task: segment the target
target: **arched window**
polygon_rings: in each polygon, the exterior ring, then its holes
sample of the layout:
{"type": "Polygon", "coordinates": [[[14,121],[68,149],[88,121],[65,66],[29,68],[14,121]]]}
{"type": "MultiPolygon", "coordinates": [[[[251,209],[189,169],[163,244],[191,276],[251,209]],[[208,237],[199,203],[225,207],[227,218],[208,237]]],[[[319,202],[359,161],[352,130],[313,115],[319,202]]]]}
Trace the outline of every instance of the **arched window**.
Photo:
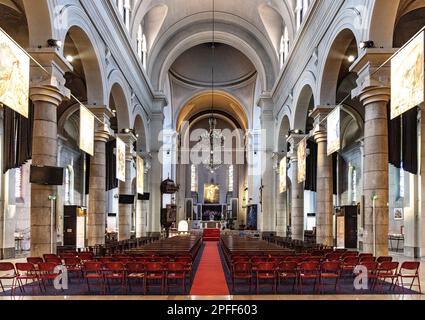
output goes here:
{"type": "Polygon", "coordinates": [[[295,14],[296,16],[296,25],[297,31],[301,26],[301,25],[305,18],[309,8],[310,4],[310,0],[296,0],[295,14]]]}
{"type": "Polygon", "coordinates": [[[195,165],[191,165],[191,192],[197,192],[198,190],[197,172],[196,167],[195,165]]]}
{"type": "Polygon", "coordinates": [[[405,196],[405,172],[403,168],[403,163],[399,171],[399,198],[404,198],[405,196]]]}
{"type": "Polygon", "coordinates": [[[142,60],[143,56],[142,46],[143,36],[142,26],[140,24],[138,29],[136,42],[137,50],[137,54],[140,60],[142,60]]]}
{"type": "Polygon", "coordinates": [[[125,0],[123,10],[123,15],[124,23],[128,31],[130,28],[130,21],[131,7],[130,0],[125,0]]]}
{"type": "Polygon", "coordinates": [[[230,165],[228,171],[228,180],[229,178],[228,185],[228,190],[229,192],[233,192],[234,190],[234,166],[232,165],[230,165]]]}
{"type": "Polygon", "coordinates": [[[143,68],[146,69],[147,65],[147,43],[145,34],[143,34],[142,37],[142,55],[141,60],[143,68]]]}
{"type": "Polygon", "coordinates": [[[289,34],[288,29],[285,25],[283,32],[283,34],[281,38],[279,55],[280,67],[281,68],[283,67],[286,60],[289,54],[289,34]]]}
{"type": "Polygon", "coordinates": [[[74,200],[73,192],[74,186],[74,172],[73,167],[69,165],[65,169],[64,191],[64,202],[69,205],[73,204],[74,200]]]}

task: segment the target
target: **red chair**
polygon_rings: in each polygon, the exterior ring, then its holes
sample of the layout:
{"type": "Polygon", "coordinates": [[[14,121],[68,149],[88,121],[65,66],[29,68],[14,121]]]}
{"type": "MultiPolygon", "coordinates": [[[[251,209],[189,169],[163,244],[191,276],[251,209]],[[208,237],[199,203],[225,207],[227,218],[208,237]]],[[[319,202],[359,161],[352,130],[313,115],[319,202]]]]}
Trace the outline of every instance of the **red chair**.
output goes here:
{"type": "Polygon", "coordinates": [[[28,280],[32,288],[33,293],[34,291],[34,286],[38,286],[40,290],[41,293],[42,289],[42,285],[38,274],[37,269],[34,264],[28,263],[16,263],[15,265],[17,274],[16,279],[17,282],[20,288],[21,292],[25,292],[25,287],[28,283],[28,280]],[[25,280],[25,284],[24,286],[23,280],[25,280]]]}
{"type": "Polygon", "coordinates": [[[104,264],[111,263],[113,262],[113,258],[111,257],[99,257],[101,258],[96,259],[100,262],[104,264]]]}
{"type": "Polygon", "coordinates": [[[82,261],[80,262],[92,261],[94,257],[94,256],[93,252],[81,252],[78,254],[78,258],[82,261]]]}
{"type": "Polygon", "coordinates": [[[175,281],[175,286],[179,287],[178,286],[179,279],[181,281],[181,285],[183,290],[182,294],[186,294],[186,267],[184,263],[174,262],[169,262],[166,266],[165,285],[167,294],[169,291],[170,286],[171,288],[171,283],[175,281]]]}
{"type": "Polygon", "coordinates": [[[37,268],[39,264],[43,263],[44,262],[43,258],[37,257],[28,257],[26,258],[27,262],[32,264],[37,268]]]}
{"type": "Polygon", "coordinates": [[[374,288],[376,283],[377,277],[378,267],[378,263],[374,261],[369,261],[365,262],[360,262],[360,265],[366,267],[368,274],[368,279],[370,282],[370,288],[374,288]]]}
{"type": "Polygon", "coordinates": [[[371,256],[364,256],[359,258],[360,263],[369,262],[375,262],[375,257],[371,256]]]}
{"type": "Polygon", "coordinates": [[[251,292],[252,282],[252,277],[253,279],[252,272],[252,264],[248,262],[237,262],[233,264],[232,273],[232,288],[234,292],[237,285],[237,280],[242,279],[240,280],[245,280],[249,282],[249,292],[251,292]]]}
{"type": "Polygon", "coordinates": [[[105,293],[105,281],[103,271],[103,265],[101,262],[97,262],[87,261],[88,262],[84,262],[82,270],[83,270],[83,275],[86,280],[87,286],[89,292],[91,291],[90,282],[92,280],[97,281],[102,290],[103,293],[105,293]]]}
{"type": "Polygon", "coordinates": [[[301,295],[303,292],[303,287],[304,281],[309,280],[314,280],[314,290],[316,290],[316,285],[320,280],[320,263],[316,262],[303,262],[305,263],[301,263],[299,269],[300,269],[299,278],[300,289],[301,295]]]}
{"type": "Polygon", "coordinates": [[[55,263],[49,262],[46,262],[39,264],[38,269],[40,279],[43,285],[44,289],[46,289],[46,283],[44,282],[53,282],[59,274],[55,272],[55,269],[58,265],[55,263]]]}
{"type": "Polygon", "coordinates": [[[170,258],[169,257],[159,256],[157,257],[153,257],[151,260],[151,262],[155,262],[165,264],[170,262],[170,258]]]}
{"type": "Polygon", "coordinates": [[[358,256],[348,256],[343,259],[342,267],[341,265],[342,272],[342,276],[344,276],[346,274],[352,276],[355,268],[358,265],[359,261],[357,257],[358,256]]]}
{"type": "Polygon", "coordinates": [[[50,258],[49,259],[53,258],[57,258],[59,257],[55,254],[43,254],[43,258],[46,263],[47,261],[46,259],[50,258]]]}
{"type": "Polygon", "coordinates": [[[341,277],[341,266],[342,266],[341,262],[335,261],[327,261],[329,262],[324,262],[321,267],[320,280],[320,292],[324,293],[325,281],[328,280],[335,280],[334,289],[338,293],[339,281],[341,277]]]}
{"type": "Polygon", "coordinates": [[[109,291],[111,291],[111,283],[114,283],[114,281],[118,282],[118,283],[121,287],[122,292],[127,292],[127,285],[126,287],[127,282],[126,275],[127,275],[125,266],[123,263],[119,262],[109,262],[111,263],[106,263],[104,267],[104,274],[105,284],[109,291]]]}
{"type": "Polygon", "coordinates": [[[66,259],[70,259],[77,258],[78,256],[76,252],[70,253],[70,252],[68,253],[64,253],[59,255],[60,258],[64,260],[66,259]]]}
{"type": "Polygon", "coordinates": [[[302,262],[303,260],[303,258],[302,257],[292,256],[288,256],[285,260],[285,262],[294,262],[298,264],[302,262]]]}
{"type": "Polygon", "coordinates": [[[376,262],[380,264],[384,262],[392,262],[393,260],[393,258],[389,256],[380,256],[382,257],[378,257],[376,260],[376,262]]]}
{"type": "Polygon", "coordinates": [[[339,261],[341,259],[342,253],[334,252],[333,253],[329,253],[325,256],[327,261],[339,261]]]}
{"type": "Polygon", "coordinates": [[[405,286],[404,279],[412,279],[412,281],[409,287],[409,291],[410,289],[411,291],[413,286],[417,286],[419,288],[419,292],[421,295],[421,287],[419,273],[420,262],[404,262],[401,266],[398,275],[397,281],[397,285],[401,285],[402,286],[404,292],[405,286]],[[417,278],[418,285],[414,285],[414,283],[417,278]]]}
{"type": "MultiPolygon", "coordinates": [[[[78,278],[80,278],[80,280],[83,276],[81,264],[80,260],[77,258],[64,258],[64,264],[67,269],[67,271],[69,275],[73,274],[77,274],[78,278]]],[[[68,279],[71,280],[71,278],[68,279]]]]}
{"type": "Polygon", "coordinates": [[[375,286],[378,287],[378,286],[382,288],[383,290],[386,279],[387,280],[391,280],[391,284],[390,289],[391,290],[395,289],[395,284],[398,278],[398,272],[399,262],[385,261],[378,266],[377,275],[377,280],[375,286]]]}
{"type": "Polygon", "coordinates": [[[55,263],[57,265],[62,265],[62,260],[58,257],[47,257],[46,259],[45,257],[45,262],[51,263],[55,263]]]}
{"type": "Polygon", "coordinates": [[[373,257],[373,254],[371,253],[361,253],[358,255],[359,259],[360,259],[364,257],[373,257]]]}
{"type": "Polygon", "coordinates": [[[165,275],[165,271],[162,263],[154,262],[150,262],[145,264],[146,272],[145,287],[147,292],[149,289],[150,282],[160,282],[159,286],[162,294],[164,293],[165,275]]]}
{"type": "Polygon", "coordinates": [[[2,280],[10,281],[11,279],[12,283],[11,286],[6,286],[10,288],[11,288],[11,295],[15,294],[14,293],[15,283],[17,275],[17,273],[15,267],[12,263],[6,262],[0,262],[0,288],[1,286],[3,292],[5,292],[5,289],[6,285],[3,285],[2,280]]]}
{"type": "Polygon", "coordinates": [[[290,262],[286,261],[281,263],[280,264],[278,268],[278,286],[279,286],[283,283],[281,282],[288,280],[292,280],[293,282],[292,290],[294,291],[298,278],[298,264],[295,262],[290,262]]]}
{"type": "Polygon", "coordinates": [[[134,282],[142,282],[142,285],[144,293],[146,292],[145,287],[145,280],[146,276],[145,271],[145,267],[144,263],[136,262],[131,262],[126,264],[127,270],[127,281],[130,291],[132,291],[132,287],[131,280],[134,280],[134,282]]]}
{"type": "Polygon", "coordinates": [[[186,275],[187,275],[189,279],[189,283],[192,283],[193,279],[193,270],[192,259],[187,257],[177,257],[175,260],[175,262],[182,263],[185,265],[186,271],[186,275]]]}
{"type": "Polygon", "coordinates": [[[277,290],[276,281],[276,265],[273,263],[266,262],[262,262],[257,264],[255,268],[257,284],[257,294],[261,293],[260,292],[260,281],[262,280],[266,281],[268,280],[272,280],[272,287],[275,294],[277,290]]]}

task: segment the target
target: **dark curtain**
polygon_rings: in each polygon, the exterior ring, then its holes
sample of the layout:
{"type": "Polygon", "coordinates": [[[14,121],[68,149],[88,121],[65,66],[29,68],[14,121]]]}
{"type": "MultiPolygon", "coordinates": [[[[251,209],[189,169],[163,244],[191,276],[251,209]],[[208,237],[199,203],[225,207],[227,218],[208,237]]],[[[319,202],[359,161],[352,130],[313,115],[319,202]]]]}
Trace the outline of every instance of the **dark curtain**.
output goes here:
{"type": "Polygon", "coordinates": [[[108,191],[114,189],[118,187],[118,181],[116,178],[116,157],[114,153],[115,147],[116,149],[116,140],[113,140],[106,143],[106,191],[108,191]]]}
{"type": "Polygon", "coordinates": [[[333,194],[336,195],[337,195],[337,170],[338,168],[337,169],[338,160],[337,162],[338,155],[337,153],[333,153],[332,156],[332,169],[333,187],[333,194]]]}
{"type": "Polygon", "coordinates": [[[418,143],[417,120],[418,112],[417,108],[413,108],[402,115],[402,155],[403,169],[407,172],[414,174],[418,174],[418,143]]]}
{"type": "Polygon", "coordinates": [[[389,157],[389,163],[397,168],[401,168],[401,132],[401,118],[400,116],[390,121],[390,117],[389,115],[388,127],[388,131],[389,157]]]}
{"type": "Polygon", "coordinates": [[[309,150],[309,155],[307,156],[306,163],[306,176],[305,187],[304,189],[309,191],[316,192],[317,192],[317,151],[318,151],[317,147],[317,143],[309,140],[307,142],[307,147],[309,150]]]}
{"type": "Polygon", "coordinates": [[[32,158],[32,148],[33,126],[34,120],[33,105],[31,101],[29,103],[29,117],[25,118],[11,109],[6,107],[4,109],[4,134],[3,136],[4,142],[3,173],[6,173],[8,170],[18,168],[32,158]]]}
{"type": "Polygon", "coordinates": [[[86,165],[85,178],[86,183],[85,186],[85,194],[87,195],[89,194],[90,182],[90,170],[91,156],[87,154],[85,156],[85,167],[86,165]]]}

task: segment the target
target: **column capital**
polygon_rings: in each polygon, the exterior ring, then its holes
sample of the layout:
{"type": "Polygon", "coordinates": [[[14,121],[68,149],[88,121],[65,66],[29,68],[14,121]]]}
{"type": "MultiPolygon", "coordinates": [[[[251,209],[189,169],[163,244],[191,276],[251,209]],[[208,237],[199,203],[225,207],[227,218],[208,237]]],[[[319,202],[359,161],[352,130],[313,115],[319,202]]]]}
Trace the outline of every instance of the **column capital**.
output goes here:
{"type": "Polygon", "coordinates": [[[137,140],[137,138],[134,134],[130,132],[131,133],[125,133],[116,135],[126,144],[126,161],[132,161],[135,156],[136,156],[136,152],[134,150],[134,144],[137,140]]]}
{"type": "Polygon", "coordinates": [[[52,104],[57,107],[62,103],[63,99],[69,98],[70,92],[68,89],[62,89],[52,85],[43,85],[35,85],[30,87],[30,99],[34,102],[47,102],[52,104]]]}
{"type": "Polygon", "coordinates": [[[54,48],[29,48],[28,53],[39,63],[35,63],[32,59],[30,66],[30,88],[31,100],[36,101],[47,101],[59,105],[63,98],[70,99],[70,90],[64,86],[66,82],[64,74],[73,70],[72,65],[54,48]],[[57,103],[58,98],[57,94],[48,93],[44,97],[43,88],[45,92],[47,87],[47,92],[52,91],[52,88],[60,94],[60,102],[57,103]]]}
{"type": "Polygon", "coordinates": [[[371,91],[375,91],[376,88],[380,88],[389,90],[391,82],[391,66],[388,60],[396,51],[396,49],[369,48],[364,50],[350,68],[350,72],[354,72],[358,75],[357,86],[352,92],[352,98],[358,97],[362,100],[366,100],[363,104],[380,101],[389,101],[389,95],[378,93],[369,92],[371,91]],[[370,101],[369,99],[371,95],[376,97],[370,101]],[[365,92],[367,96],[362,97],[365,92]]]}
{"type": "Polygon", "coordinates": [[[165,106],[166,107],[168,105],[168,101],[166,95],[162,92],[155,92],[153,96],[153,103],[152,107],[153,113],[162,113],[165,106]]]}
{"type": "Polygon", "coordinates": [[[299,143],[308,135],[300,134],[295,134],[293,133],[288,137],[287,142],[290,143],[291,147],[290,150],[287,155],[290,158],[291,162],[297,161],[297,152],[299,143]]]}
{"type": "Polygon", "coordinates": [[[110,126],[110,120],[114,115],[111,110],[108,106],[86,105],[87,108],[96,116],[95,125],[95,141],[104,142],[106,143],[108,141],[112,134],[110,126]]]}
{"type": "Polygon", "coordinates": [[[370,105],[368,104],[379,102],[389,103],[391,96],[391,91],[390,87],[386,86],[371,86],[369,87],[363,88],[362,92],[358,95],[359,100],[362,102],[363,106],[370,105]]]}
{"type": "Polygon", "coordinates": [[[327,132],[325,131],[316,131],[313,136],[314,136],[314,139],[316,143],[328,142],[327,141],[327,132]]]}
{"type": "Polygon", "coordinates": [[[314,120],[313,136],[314,135],[321,133],[325,133],[326,135],[327,129],[327,125],[326,118],[332,111],[335,107],[336,106],[330,106],[328,105],[324,106],[316,106],[313,110],[310,115],[314,120]]]}
{"type": "Polygon", "coordinates": [[[267,92],[264,92],[259,98],[257,102],[258,107],[262,108],[261,109],[261,116],[260,116],[262,120],[273,120],[274,103],[272,97],[271,93],[267,92]]]}

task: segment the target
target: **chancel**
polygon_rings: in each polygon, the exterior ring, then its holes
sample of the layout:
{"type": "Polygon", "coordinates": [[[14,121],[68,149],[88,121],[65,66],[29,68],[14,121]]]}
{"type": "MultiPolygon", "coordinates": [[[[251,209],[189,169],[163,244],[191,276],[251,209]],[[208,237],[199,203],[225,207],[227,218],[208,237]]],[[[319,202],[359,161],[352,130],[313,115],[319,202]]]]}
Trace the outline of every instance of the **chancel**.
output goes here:
{"type": "MultiPolygon", "coordinates": [[[[100,0],[96,1],[0,0],[0,293],[0,299],[32,298],[85,299],[134,296],[138,299],[197,299],[204,296],[231,299],[287,298],[324,299],[323,294],[342,299],[423,299],[425,236],[425,1],[421,0],[202,0],[100,0]],[[368,288],[359,280],[368,277],[368,288]],[[59,278],[62,290],[55,288],[59,278]]],[[[198,317],[203,310],[175,305],[168,313],[198,317]]]]}

